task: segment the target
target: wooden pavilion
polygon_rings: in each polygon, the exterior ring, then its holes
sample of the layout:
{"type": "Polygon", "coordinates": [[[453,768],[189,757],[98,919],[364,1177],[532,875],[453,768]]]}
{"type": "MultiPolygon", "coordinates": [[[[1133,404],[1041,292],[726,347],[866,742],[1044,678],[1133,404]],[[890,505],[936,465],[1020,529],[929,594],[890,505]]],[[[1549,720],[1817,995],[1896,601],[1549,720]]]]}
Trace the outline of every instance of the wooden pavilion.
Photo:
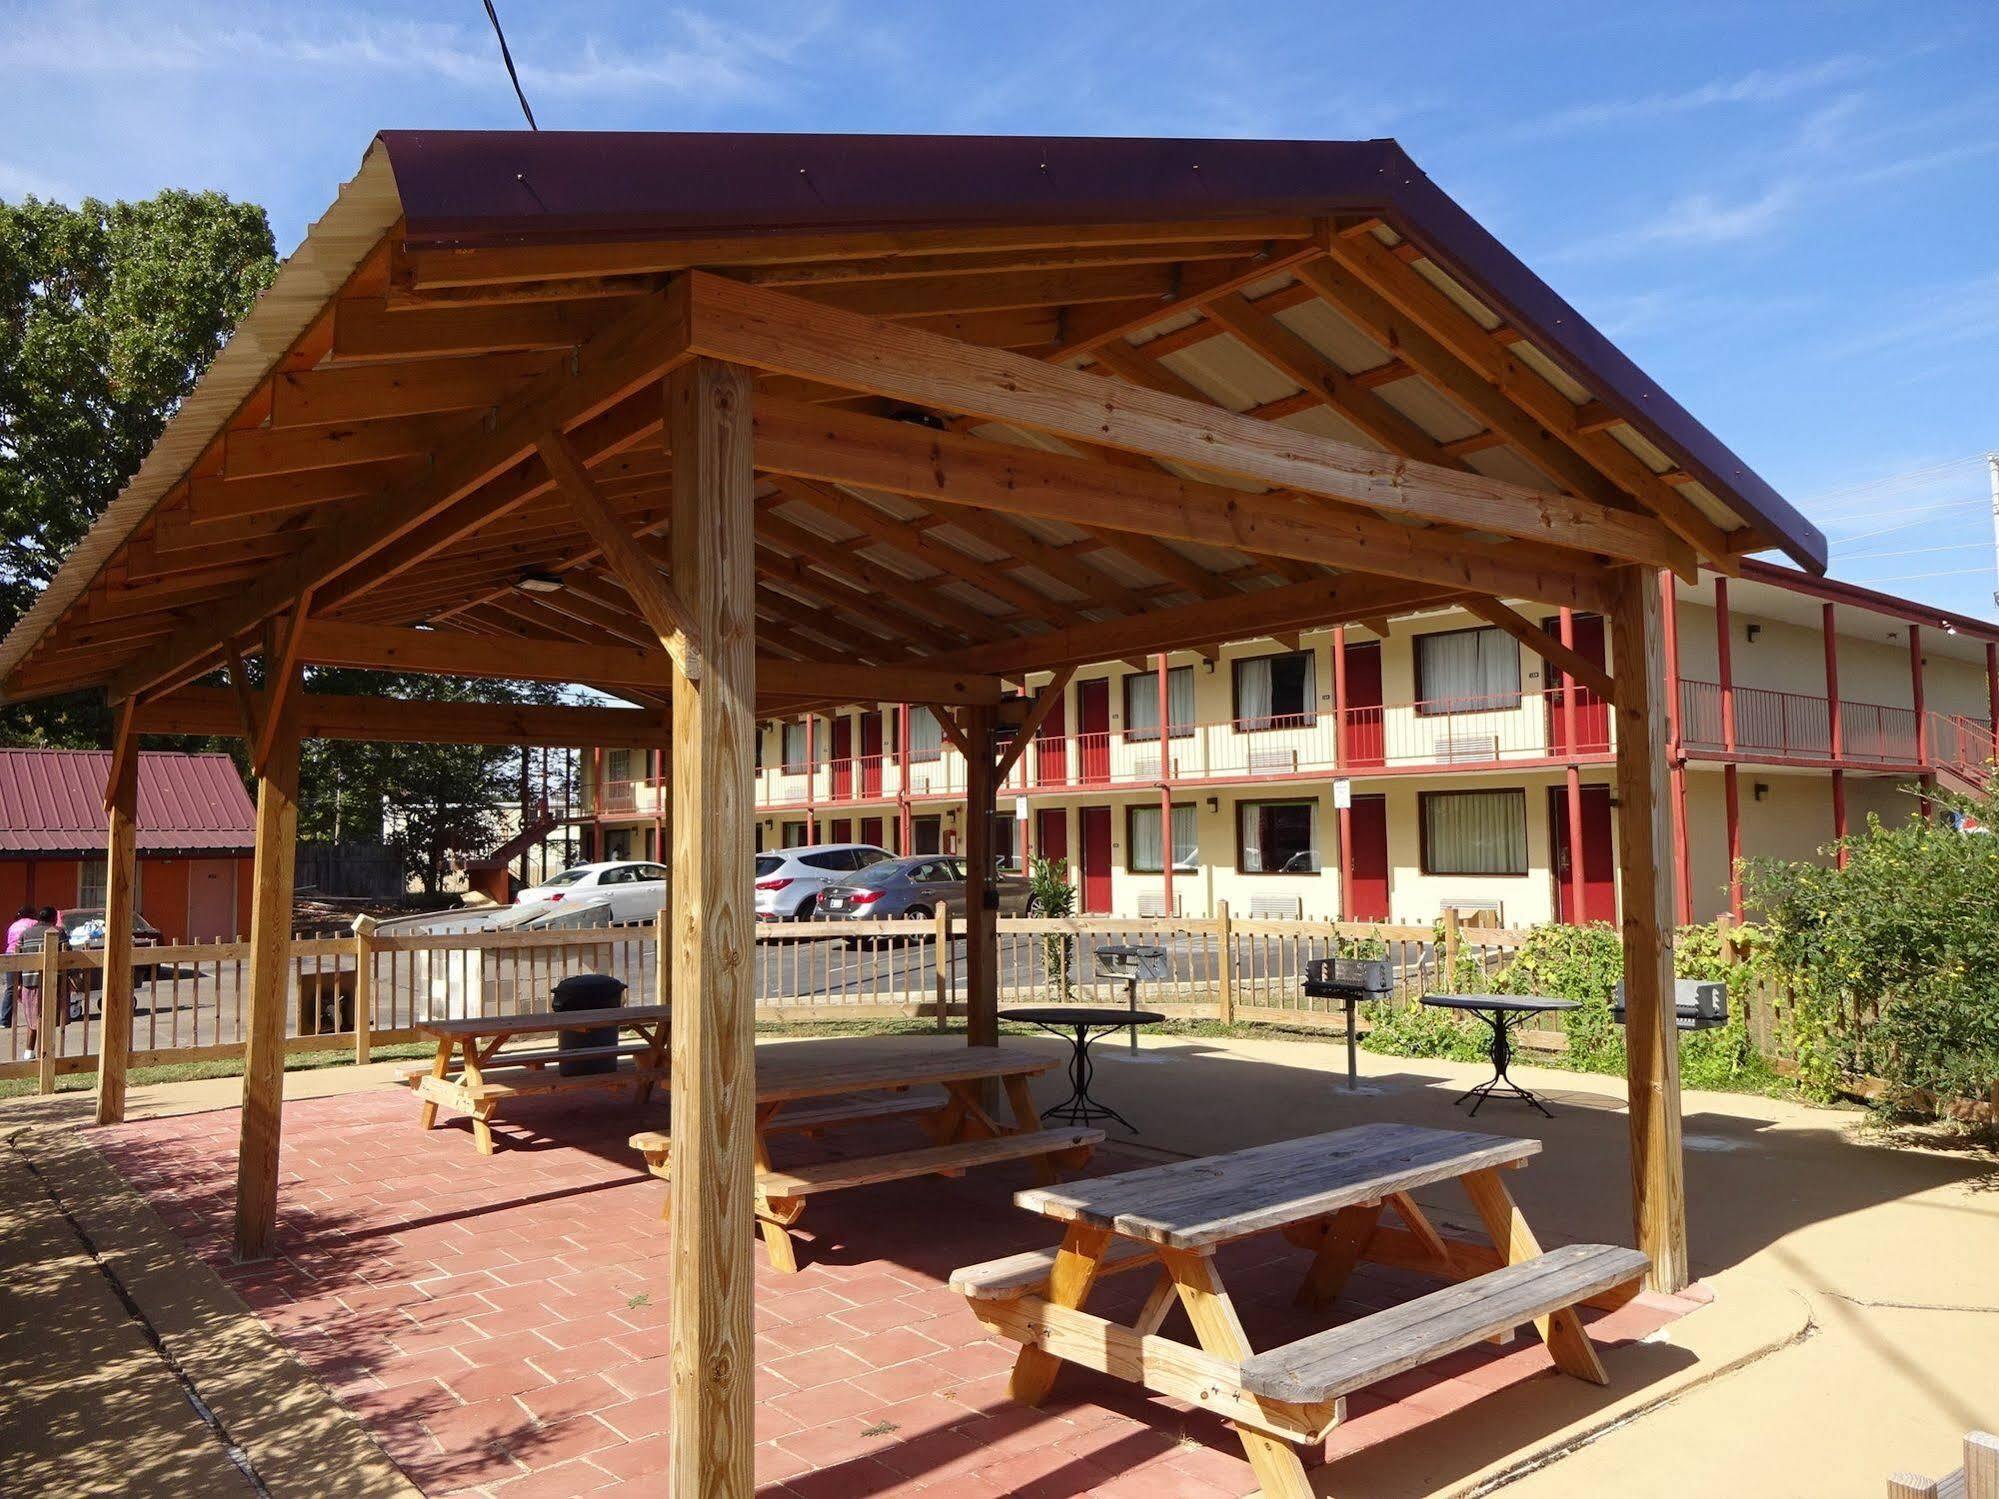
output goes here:
{"type": "MultiPolygon", "coordinates": [[[[1636,1238],[1664,1290],[1688,1279],[1671,973],[1660,577],[1774,547],[1818,571],[1823,540],[1730,452],[1437,189],[1393,142],[1330,143],[400,132],[384,135],[214,362],[142,467],[0,650],[8,699],[101,686],[119,711],[108,801],[113,943],[133,896],[133,747],[146,732],[242,734],[258,778],[257,866],[236,1233],[242,1257],[273,1253],[298,745],[303,736],[672,748],[673,1491],[736,1496],[751,1491],[752,736],[757,718],[859,700],[930,702],[970,763],[969,805],[990,807],[1007,714],[1023,742],[1043,708],[1007,703],[1007,684],[1092,663],[1456,605],[1473,610],[1614,703],[1629,1028],[1631,1158],[1636,1238]],[[308,664],[565,681],[594,685],[633,707],[410,706],[305,692],[308,664]],[[1615,679],[1501,601],[1606,615],[1615,679]]],[[[969,1041],[996,1041],[995,920],[984,898],[988,818],[967,817],[969,1041]]],[[[123,1111],[129,963],[108,951],[99,1118],[123,1111]]]]}

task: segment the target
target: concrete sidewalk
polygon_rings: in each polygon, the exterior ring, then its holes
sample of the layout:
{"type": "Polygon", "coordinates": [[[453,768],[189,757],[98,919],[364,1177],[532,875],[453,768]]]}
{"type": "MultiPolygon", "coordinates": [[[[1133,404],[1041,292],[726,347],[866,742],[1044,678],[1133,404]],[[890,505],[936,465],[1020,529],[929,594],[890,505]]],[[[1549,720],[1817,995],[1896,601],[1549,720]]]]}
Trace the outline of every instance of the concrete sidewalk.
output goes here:
{"type": "MultiPolygon", "coordinates": [[[[1889,1471],[1950,1468],[1964,1430],[1999,1424],[1999,1161],[1991,1153],[1873,1135],[1855,1113],[1727,1094],[1688,1093],[1685,1100],[1692,1263],[1716,1303],[1665,1328],[1629,1384],[1607,1393],[1559,1380],[1533,1381],[1322,1469],[1321,1492],[1393,1498],[1509,1491],[1536,1499],[1590,1495],[1879,1496],[1889,1471]]],[[[38,1429],[71,1463],[68,1485],[58,1469],[0,1470],[0,1492],[228,1492],[237,1478],[188,1405],[123,1323],[131,1321],[66,1226],[17,1208],[49,1195],[16,1159],[0,1180],[14,1308],[0,1337],[10,1433],[38,1429]],[[117,1438],[63,1419],[87,1388],[90,1406],[129,1413],[117,1438]],[[58,1267],[24,1284],[64,1288],[60,1298],[22,1304],[20,1265],[58,1267]],[[79,1482],[78,1461],[116,1479],[135,1474],[127,1489],[79,1482]]],[[[1364,1092],[1346,1092],[1340,1042],[1147,1038],[1139,1063],[1103,1047],[1095,1089],[1139,1125],[1145,1145],[1196,1154],[1381,1119],[1438,1125],[1464,1122],[1450,1101],[1480,1076],[1479,1067],[1363,1056],[1364,1092]]],[[[1550,1097],[1554,1120],[1502,1102],[1486,1105],[1471,1128],[1540,1138],[1544,1153],[1510,1183],[1545,1239],[1630,1241],[1626,1124],[1617,1080],[1521,1068],[1521,1079],[1550,1097]]],[[[227,1079],[136,1090],[135,1118],[235,1107],[240,1084],[227,1079]]],[[[30,1122],[67,1136],[88,1105],[74,1097],[0,1103],[0,1133],[30,1122]]],[[[288,1076],[291,1098],[382,1086],[404,1062],[288,1076]]],[[[1468,1206],[1443,1189],[1421,1196],[1447,1226],[1473,1228],[1468,1206]]],[[[88,1184],[104,1163],[70,1145],[65,1179],[88,1184]]],[[[122,1197],[116,1181],[99,1183],[107,1203],[122,1197]]]]}

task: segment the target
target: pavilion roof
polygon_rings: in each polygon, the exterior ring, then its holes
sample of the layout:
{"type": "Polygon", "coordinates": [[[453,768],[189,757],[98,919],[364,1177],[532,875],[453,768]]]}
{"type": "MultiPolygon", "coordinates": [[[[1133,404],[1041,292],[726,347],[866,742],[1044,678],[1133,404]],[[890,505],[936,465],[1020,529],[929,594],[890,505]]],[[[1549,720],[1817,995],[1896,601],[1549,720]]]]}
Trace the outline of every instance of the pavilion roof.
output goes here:
{"type": "MultiPolygon", "coordinates": [[[[610,515],[663,567],[669,457],[661,448],[656,373],[618,383],[699,287],[745,337],[793,307],[821,316],[834,365],[879,323],[994,351],[995,383],[1016,389],[1021,361],[1108,378],[1122,403],[1155,393],[1267,423],[1270,451],[1248,466],[1198,463],[1199,446],[1170,453],[976,399],[917,401],[861,373],[834,380],[767,359],[757,384],[759,651],[770,657],[999,673],[1401,611],[1475,593],[1589,605],[1588,570],[1609,563],[1736,568],[1743,553],[1774,547],[1821,571],[1824,539],[1741,461],[1386,142],[1306,142],[389,131],[242,323],[133,479],[0,648],[0,682],[9,698],[100,684],[119,694],[181,680],[273,643],[267,621],[310,588],[316,635],[302,660],[379,665],[377,630],[414,626],[522,663],[523,675],[555,675],[562,645],[613,643],[606,659],[657,651],[657,636],[529,443],[507,444],[538,413],[563,430],[610,515]]],[[[597,682],[641,702],[658,700],[664,681],[634,658],[597,682]]]]}

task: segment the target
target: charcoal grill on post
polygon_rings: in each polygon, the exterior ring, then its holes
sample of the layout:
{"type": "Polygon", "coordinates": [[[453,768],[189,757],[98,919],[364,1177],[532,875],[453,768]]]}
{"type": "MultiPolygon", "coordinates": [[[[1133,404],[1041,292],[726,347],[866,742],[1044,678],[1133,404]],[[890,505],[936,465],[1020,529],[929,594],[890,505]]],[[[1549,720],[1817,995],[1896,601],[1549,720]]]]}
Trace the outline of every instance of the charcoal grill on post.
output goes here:
{"type": "MultiPolygon", "coordinates": [[[[1171,976],[1165,948],[1156,946],[1128,944],[1105,944],[1094,947],[1094,956],[1097,977],[1123,980],[1126,984],[1128,1008],[1135,1013],[1137,1009],[1137,986],[1140,981],[1163,981],[1171,976]]],[[[1129,1028],[1129,1054],[1135,1057],[1138,1053],[1137,1026],[1135,1021],[1129,1028]]]]}
{"type": "Polygon", "coordinates": [[[1344,1002],[1347,1033],[1347,1078],[1349,1091],[1357,1091],[1357,1007],[1359,1002],[1387,999],[1393,994],[1394,980],[1391,964],[1385,959],[1325,958],[1310,960],[1306,965],[1304,992],[1309,997],[1337,998],[1344,1002]]]}

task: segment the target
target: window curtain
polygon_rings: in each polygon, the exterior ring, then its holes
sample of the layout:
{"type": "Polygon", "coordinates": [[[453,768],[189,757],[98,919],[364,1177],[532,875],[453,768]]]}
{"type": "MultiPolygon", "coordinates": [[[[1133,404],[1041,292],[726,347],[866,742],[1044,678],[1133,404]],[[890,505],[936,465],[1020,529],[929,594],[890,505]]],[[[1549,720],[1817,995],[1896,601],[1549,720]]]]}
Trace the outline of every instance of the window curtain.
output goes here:
{"type": "Polygon", "coordinates": [[[1261,806],[1254,804],[1241,804],[1238,809],[1243,873],[1260,873],[1265,871],[1262,843],[1262,825],[1261,806]]]}
{"type": "Polygon", "coordinates": [[[1272,713],[1272,660],[1267,657],[1240,663],[1238,670],[1238,716],[1242,727],[1250,729],[1267,727],[1272,713]]]}
{"type": "Polygon", "coordinates": [[[782,728],[782,764],[786,773],[795,773],[804,769],[806,754],[806,736],[804,723],[798,722],[786,722],[782,728]]]}
{"type": "Polygon", "coordinates": [[[928,707],[915,707],[910,710],[910,751],[912,760],[935,760],[941,757],[942,741],[941,727],[933,712],[928,707]]]}
{"type": "Polygon", "coordinates": [[[1497,629],[1481,629],[1417,637],[1421,663],[1420,694],[1431,711],[1481,711],[1516,707],[1519,695],[1518,647],[1497,629]]]}
{"type": "MultiPolygon", "coordinates": [[[[1131,741],[1156,739],[1158,735],[1158,699],[1156,673],[1132,673],[1124,678],[1125,714],[1125,738],[1131,741]]],[[[1168,671],[1168,707],[1172,737],[1189,737],[1193,734],[1195,685],[1193,667],[1175,667],[1168,671]]]]}
{"type": "Polygon", "coordinates": [[[1527,873],[1527,835],[1524,797],[1515,791],[1436,794],[1423,799],[1425,828],[1431,873],[1517,875],[1527,873]]]}
{"type": "Polygon", "coordinates": [[[1130,821],[1131,846],[1127,867],[1134,871],[1157,871],[1163,868],[1159,813],[1156,807],[1134,808],[1130,821]]]}
{"type": "Polygon", "coordinates": [[[1196,868],[1198,864],[1196,809],[1191,805],[1175,806],[1172,811],[1173,860],[1176,872],[1196,868]]]}

